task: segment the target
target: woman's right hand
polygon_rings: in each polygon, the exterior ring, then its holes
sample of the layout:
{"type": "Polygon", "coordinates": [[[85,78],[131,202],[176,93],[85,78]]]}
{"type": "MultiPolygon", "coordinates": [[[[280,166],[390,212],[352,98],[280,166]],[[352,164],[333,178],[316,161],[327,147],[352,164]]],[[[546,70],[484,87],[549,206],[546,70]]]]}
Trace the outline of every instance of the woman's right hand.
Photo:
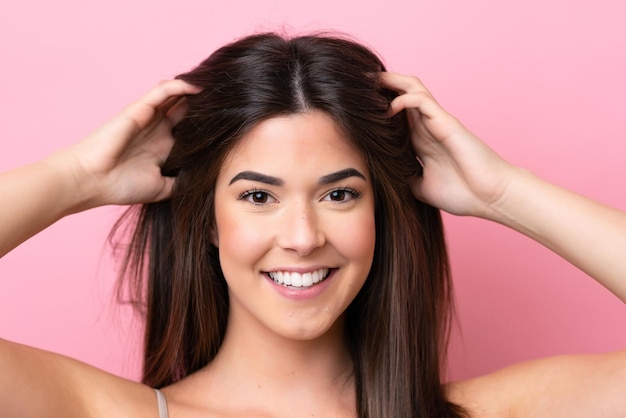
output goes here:
{"type": "Polygon", "coordinates": [[[179,79],[161,83],[136,102],[131,105],[83,141],[56,153],[41,161],[0,174],[0,206],[4,208],[0,213],[0,257],[30,237],[66,215],[98,206],[110,204],[131,204],[149,202],[165,199],[170,195],[174,179],[161,176],[161,166],[167,157],[173,144],[172,127],[183,118],[186,110],[184,95],[197,93],[199,89],[179,79]]]}
{"type": "Polygon", "coordinates": [[[170,80],[162,82],[137,101],[129,106],[83,141],[52,156],[51,158],[63,158],[71,168],[77,187],[82,193],[84,200],[82,209],[109,204],[129,204],[150,202],[165,199],[170,195],[174,178],[161,176],[161,166],[167,157],[173,144],[172,127],[182,119],[186,110],[183,95],[197,93],[199,89],[181,80],[170,80]]]}

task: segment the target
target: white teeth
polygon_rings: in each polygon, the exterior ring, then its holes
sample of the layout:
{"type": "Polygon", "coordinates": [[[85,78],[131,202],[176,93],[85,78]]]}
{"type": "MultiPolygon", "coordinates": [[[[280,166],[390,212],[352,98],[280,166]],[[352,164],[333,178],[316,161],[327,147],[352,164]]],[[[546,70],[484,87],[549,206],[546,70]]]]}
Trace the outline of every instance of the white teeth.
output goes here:
{"type": "Polygon", "coordinates": [[[302,275],[302,286],[304,287],[308,287],[312,285],[313,284],[312,275],[311,273],[306,273],[302,275]]]}
{"type": "Polygon", "coordinates": [[[295,272],[280,271],[268,272],[269,276],[277,283],[282,285],[296,287],[309,287],[325,279],[329,271],[328,267],[311,272],[303,273],[303,274],[295,272]]]}
{"type": "Polygon", "coordinates": [[[302,275],[300,274],[290,274],[293,288],[294,287],[302,287],[302,275]]]}

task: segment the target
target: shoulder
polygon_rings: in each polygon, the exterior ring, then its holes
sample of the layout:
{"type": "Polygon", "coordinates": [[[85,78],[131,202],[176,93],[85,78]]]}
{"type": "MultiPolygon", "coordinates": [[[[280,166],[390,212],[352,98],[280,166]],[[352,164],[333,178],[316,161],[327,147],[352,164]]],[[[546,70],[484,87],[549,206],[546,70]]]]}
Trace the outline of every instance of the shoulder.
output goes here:
{"type": "Polygon", "coordinates": [[[448,395],[450,400],[466,408],[472,418],[509,417],[548,417],[552,418],[567,417],[622,417],[626,415],[626,351],[620,351],[605,354],[561,356],[521,363],[484,376],[464,381],[447,384],[448,395]]]}
{"type": "Polygon", "coordinates": [[[152,389],[142,384],[121,378],[76,360],[60,355],[0,339],[0,409],[3,417],[22,417],[26,416],[41,417],[119,417],[158,417],[156,395],[152,389]]]}

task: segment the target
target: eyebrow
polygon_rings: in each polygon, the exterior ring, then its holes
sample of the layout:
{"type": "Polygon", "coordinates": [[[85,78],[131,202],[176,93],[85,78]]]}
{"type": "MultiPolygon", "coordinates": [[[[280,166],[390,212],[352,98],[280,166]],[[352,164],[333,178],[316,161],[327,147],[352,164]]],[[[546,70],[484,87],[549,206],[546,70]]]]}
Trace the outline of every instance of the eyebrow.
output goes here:
{"type": "MultiPolygon", "coordinates": [[[[254,181],[276,186],[281,186],[285,183],[282,179],[272,176],[252,171],[242,171],[236,175],[230,180],[229,185],[230,185],[239,180],[247,180],[254,181]]],[[[350,177],[358,177],[366,180],[365,176],[360,172],[353,168],[347,168],[321,177],[320,178],[317,184],[325,185],[337,182],[350,177]]]]}
{"type": "Polygon", "coordinates": [[[282,179],[252,171],[243,171],[234,176],[230,181],[229,184],[230,185],[239,180],[249,180],[277,186],[282,186],[284,183],[282,179]]]}
{"type": "Polygon", "coordinates": [[[323,185],[334,183],[350,177],[358,177],[366,180],[365,176],[357,170],[353,168],[348,168],[329,174],[322,177],[318,180],[318,184],[323,185]]]}

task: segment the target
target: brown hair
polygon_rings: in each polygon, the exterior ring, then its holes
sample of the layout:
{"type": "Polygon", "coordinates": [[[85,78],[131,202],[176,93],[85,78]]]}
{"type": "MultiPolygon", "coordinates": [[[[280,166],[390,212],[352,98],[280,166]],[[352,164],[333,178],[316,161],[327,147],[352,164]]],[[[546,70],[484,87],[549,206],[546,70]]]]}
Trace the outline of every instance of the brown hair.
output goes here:
{"type": "Polygon", "coordinates": [[[421,171],[410,144],[405,113],[388,117],[389,102],[396,94],[380,86],[378,74],[385,66],[369,49],[344,38],[315,35],[287,39],[275,34],[253,35],[220,48],[198,67],[178,77],[204,89],[200,93],[188,97],[189,110],[184,120],[173,129],[176,142],[162,170],[165,175],[177,176],[171,199],[141,206],[124,269],[137,304],[145,301],[145,357],[143,383],[157,387],[175,382],[209,363],[219,350],[225,332],[229,302],[216,248],[210,242],[214,219],[213,190],[222,162],[239,139],[260,122],[269,118],[314,110],[326,112],[364,155],[370,170],[375,196],[376,244],[373,264],[365,285],[347,310],[345,330],[354,365],[359,417],[459,417],[462,410],[446,401],[441,386],[441,361],[447,345],[451,292],[440,212],[414,198],[408,182],[421,171]]]}

